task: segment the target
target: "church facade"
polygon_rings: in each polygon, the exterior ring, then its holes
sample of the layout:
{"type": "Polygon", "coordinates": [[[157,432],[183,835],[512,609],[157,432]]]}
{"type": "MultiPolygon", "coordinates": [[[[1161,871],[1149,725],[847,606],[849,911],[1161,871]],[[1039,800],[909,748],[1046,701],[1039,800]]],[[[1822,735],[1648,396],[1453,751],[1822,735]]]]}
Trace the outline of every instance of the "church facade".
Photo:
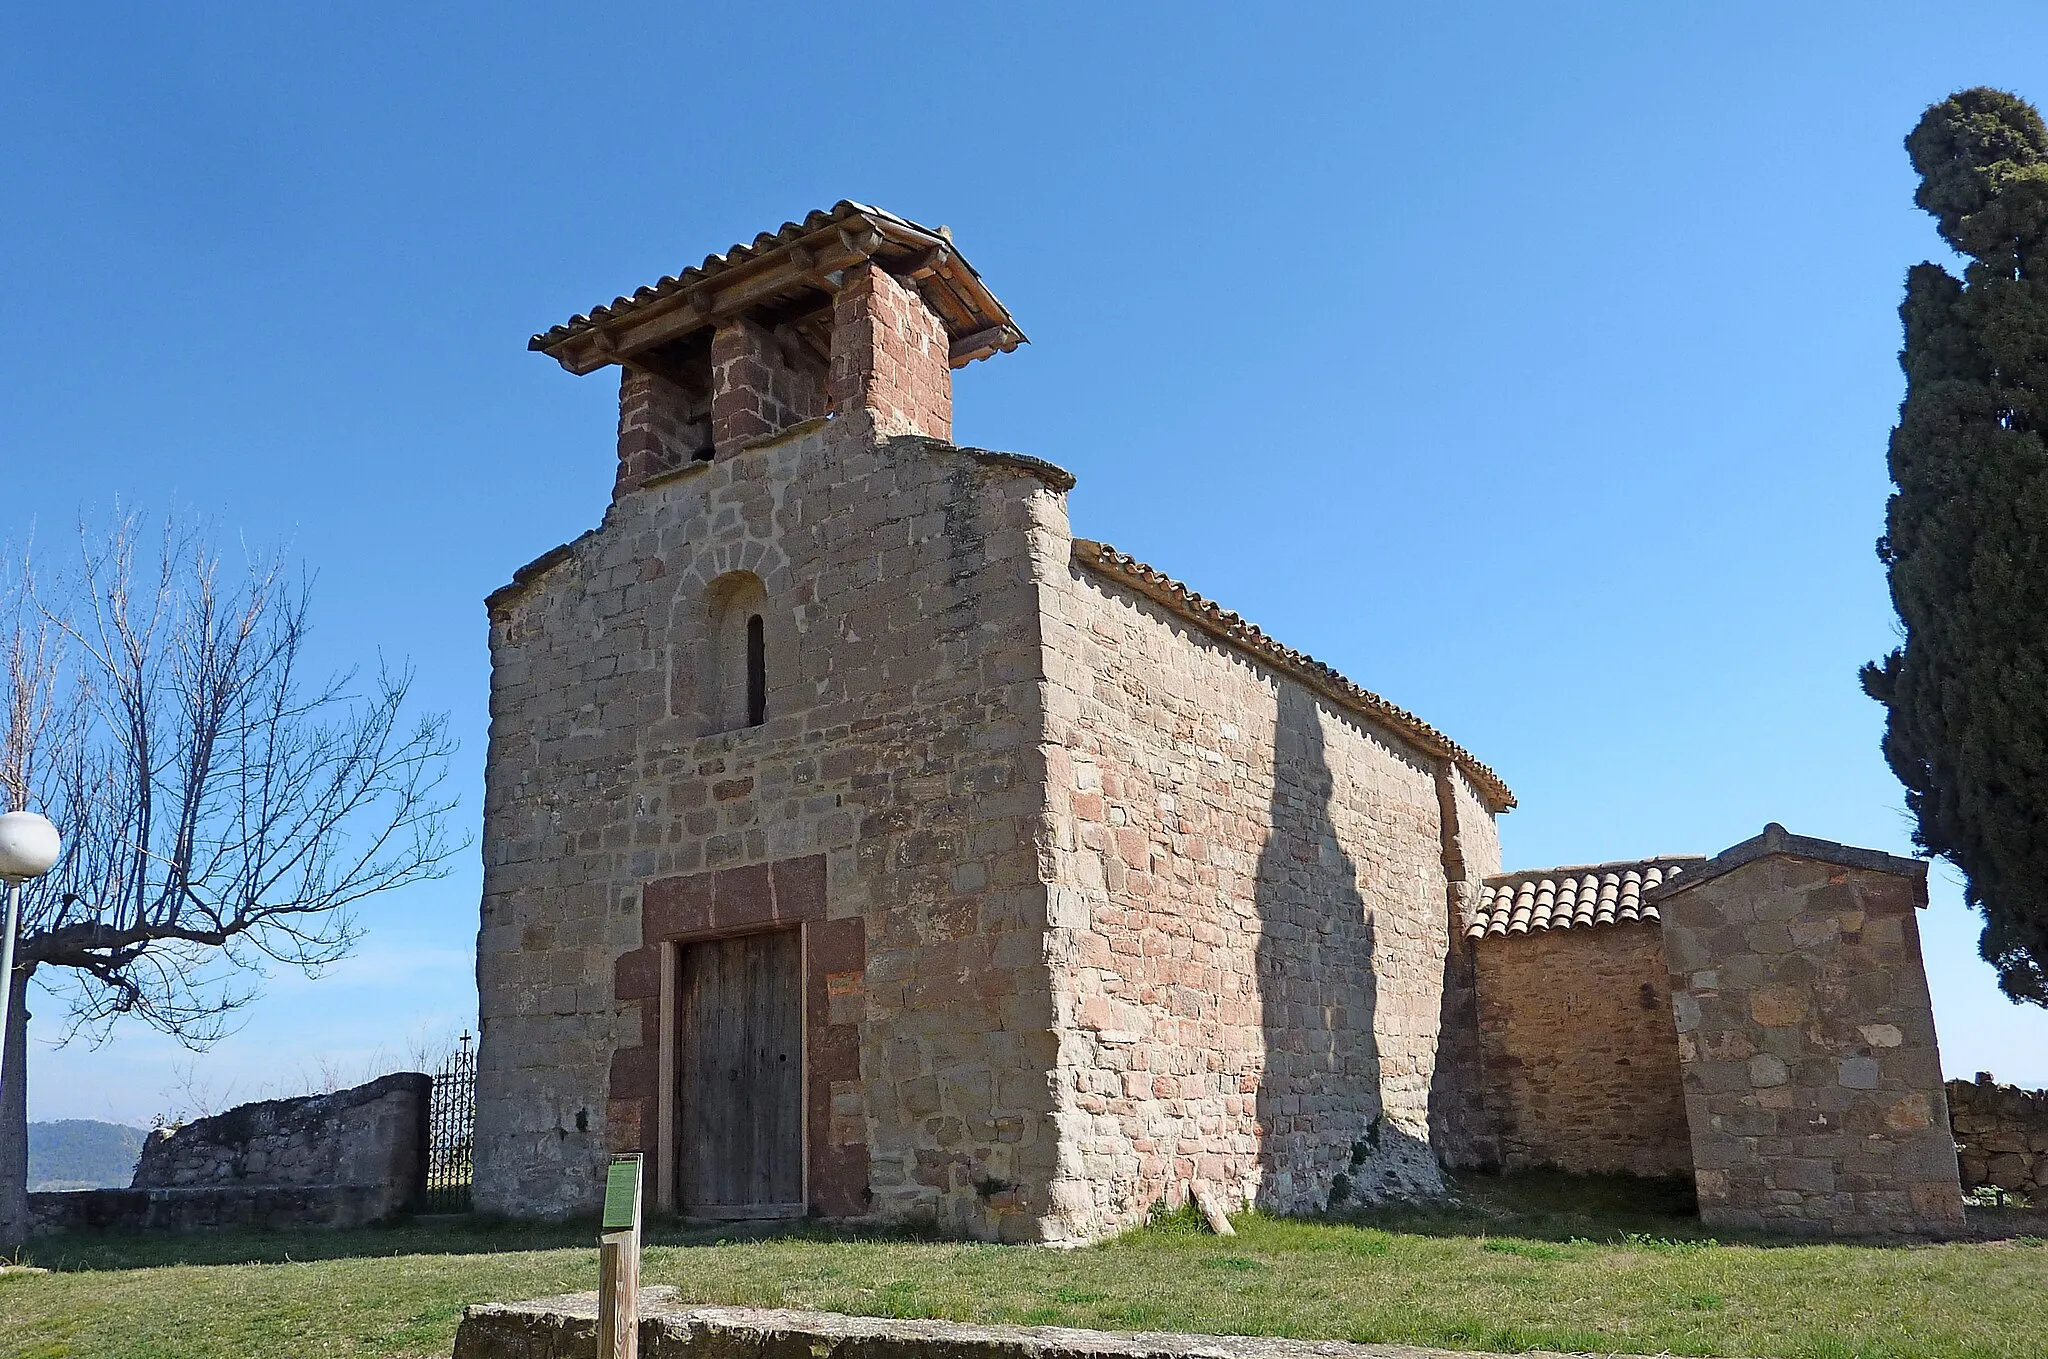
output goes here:
{"type": "Polygon", "coordinates": [[[843,202],[533,338],[574,374],[617,367],[621,391],[614,497],[600,527],[524,567],[489,600],[493,668],[484,834],[476,1196],[482,1209],[554,1217],[593,1209],[610,1153],[642,1152],[657,1207],[696,1216],[919,1220],[987,1240],[1094,1240],[1203,1185],[1226,1203],[1293,1212],[1441,1190],[1441,1166],[1541,1164],[1695,1175],[1704,1208],[1808,1231],[1846,1222],[1939,1223],[1956,1176],[1925,1149],[1946,1125],[1934,1041],[1911,918],[1925,867],[1780,835],[1769,852],[1572,870],[1572,903],[1557,915],[1558,875],[1501,875],[1495,819],[1515,804],[1501,778],[1441,732],[1146,565],[1070,530],[1067,473],[1046,461],[951,442],[951,373],[1025,339],[948,235],[867,206],[843,202]],[[1767,1025],[1729,998],[1776,987],[1808,998],[1799,1020],[1767,1025]],[[1823,1104],[1858,1129],[1779,1135],[1823,1104]],[[1604,1059],[1569,1050],[1574,1029],[1615,1036],[1604,1059]],[[1905,980],[1886,991],[1851,977],[1877,969],[1905,980]]]}

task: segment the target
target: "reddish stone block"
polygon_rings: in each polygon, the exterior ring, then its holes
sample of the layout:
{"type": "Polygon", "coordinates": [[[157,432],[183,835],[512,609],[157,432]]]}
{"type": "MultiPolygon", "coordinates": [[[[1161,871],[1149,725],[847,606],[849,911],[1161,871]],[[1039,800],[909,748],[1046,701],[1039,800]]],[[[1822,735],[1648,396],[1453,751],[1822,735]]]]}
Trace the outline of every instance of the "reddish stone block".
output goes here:
{"type": "Polygon", "coordinates": [[[810,967],[815,975],[856,974],[866,967],[866,944],[865,921],[858,917],[835,920],[811,920],[807,942],[810,967]]]}
{"type": "MultiPolygon", "coordinates": [[[[771,866],[773,892],[776,904],[776,918],[783,920],[821,920],[827,911],[827,863],[824,855],[811,855],[799,859],[780,861],[771,866]]],[[[859,921],[835,923],[851,923],[858,927],[859,921]]]]}
{"type": "Polygon", "coordinates": [[[864,1144],[850,1145],[827,1145],[814,1152],[812,1166],[812,1207],[822,1217],[854,1217],[866,1214],[872,1199],[869,1184],[869,1151],[864,1144]]]}
{"type": "Polygon", "coordinates": [[[658,1086],[658,1049],[645,1046],[615,1049],[610,1067],[609,1092],[612,1099],[634,1099],[653,1096],[658,1086]]]}
{"type": "Polygon", "coordinates": [[[673,939],[711,930],[713,917],[713,874],[706,873],[657,880],[647,883],[642,892],[642,939],[647,942],[673,939]]]}
{"type": "Polygon", "coordinates": [[[1858,882],[1856,895],[1859,905],[1867,911],[1875,913],[1908,914],[1919,904],[1917,898],[1924,889],[1924,884],[1912,879],[1888,875],[1866,875],[1858,882]]]}
{"type": "Polygon", "coordinates": [[[929,913],[930,936],[934,938],[949,940],[963,940],[973,937],[979,920],[979,902],[970,898],[944,901],[935,905],[929,913]]]}
{"type": "Polygon", "coordinates": [[[713,917],[716,929],[729,930],[770,925],[777,922],[778,916],[775,906],[769,867],[765,864],[716,870],[715,875],[713,917]]]}
{"type": "Polygon", "coordinates": [[[828,1082],[835,1080],[850,1081],[860,1079],[860,1057],[859,1028],[854,1025],[834,1025],[815,1030],[811,1036],[812,1080],[828,1082]]]}
{"type": "Polygon", "coordinates": [[[646,1142],[646,1130],[652,1126],[652,1120],[648,1113],[649,1101],[641,1099],[610,1099],[606,1106],[606,1143],[609,1150],[617,1155],[644,1151],[646,1142]]]}
{"type": "Polygon", "coordinates": [[[979,994],[974,980],[956,975],[915,979],[905,989],[906,1004],[912,1007],[926,1007],[967,1006],[978,1002],[979,994]]]}
{"type": "Polygon", "coordinates": [[[615,998],[621,1001],[647,999],[658,995],[660,983],[659,950],[651,945],[622,955],[615,963],[614,990],[615,998]]]}

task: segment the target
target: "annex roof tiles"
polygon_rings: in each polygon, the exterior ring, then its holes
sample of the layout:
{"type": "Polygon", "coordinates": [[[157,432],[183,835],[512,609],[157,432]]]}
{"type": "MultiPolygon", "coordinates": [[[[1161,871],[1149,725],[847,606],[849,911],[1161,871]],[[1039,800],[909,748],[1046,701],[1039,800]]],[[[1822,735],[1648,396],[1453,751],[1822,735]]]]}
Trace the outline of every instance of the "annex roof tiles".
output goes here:
{"type": "Polygon", "coordinates": [[[1525,935],[1533,932],[1659,921],[1659,912],[1645,895],[1706,861],[1703,856],[1665,856],[1652,859],[1527,871],[1491,877],[1484,882],[1476,909],[1465,931],[1470,939],[1525,935]]]}

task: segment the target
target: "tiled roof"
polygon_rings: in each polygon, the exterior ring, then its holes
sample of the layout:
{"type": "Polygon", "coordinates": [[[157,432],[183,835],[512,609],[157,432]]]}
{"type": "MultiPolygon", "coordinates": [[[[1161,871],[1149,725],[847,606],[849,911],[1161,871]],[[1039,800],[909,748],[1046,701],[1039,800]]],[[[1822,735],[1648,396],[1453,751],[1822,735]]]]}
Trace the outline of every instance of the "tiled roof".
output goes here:
{"type": "Polygon", "coordinates": [[[1472,939],[1635,922],[1658,921],[1658,909],[1644,900],[1645,894],[1707,860],[1700,856],[1666,856],[1645,860],[1527,871],[1487,878],[1465,935],[1472,939]]]}
{"type": "Polygon", "coordinates": [[[872,206],[844,200],[730,249],[533,336],[528,348],[551,355],[573,372],[586,373],[647,348],[677,340],[742,307],[774,307],[802,297],[827,297],[838,270],[872,257],[910,277],[945,324],[953,341],[953,367],[1028,342],[1012,317],[961,254],[944,228],[932,229],[872,206]]]}
{"type": "Polygon", "coordinates": [[[1073,543],[1074,562],[1122,582],[1213,635],[1306,682],[1338,704],[1390,730],[1430,754],[1454,761],[1476,788],[1492,812],[1501,814],[1517,804],[1513,794],[1495,772],[1423,719],[1359,686],[1326,664],[1274,640],[1255,625],[1152,567],[1102,543],[1076,538],[1073,543]]]}

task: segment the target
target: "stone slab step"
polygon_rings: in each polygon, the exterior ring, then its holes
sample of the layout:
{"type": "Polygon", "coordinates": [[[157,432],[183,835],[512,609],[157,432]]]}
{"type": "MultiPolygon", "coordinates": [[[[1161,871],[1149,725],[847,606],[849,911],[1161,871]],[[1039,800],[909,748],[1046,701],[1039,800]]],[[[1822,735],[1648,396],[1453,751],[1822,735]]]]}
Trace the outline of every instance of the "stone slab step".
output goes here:
{"type": "MultiPolygon", "coordinates": [[[[931,1320],[877,1318],[798,1310],[684,1306],[675,1302],[671,1288],[652,1286],[641,1289],[640,1353],[643,1359],[1456,1359],[1455,1352],[1416,1346],[1166,1333],[1119,1333],[1057,1327],[978,1325],[931,1320]]],[[[583,1293],[518,1303],[477,1305],[466,1309],[455,1342],[454,1359],[595,1359],[597,1294],[583,1293]]],[[[1563,1359],[1554,1351],[1529,1351],[1518,1359],[1563,1359]]]]}

